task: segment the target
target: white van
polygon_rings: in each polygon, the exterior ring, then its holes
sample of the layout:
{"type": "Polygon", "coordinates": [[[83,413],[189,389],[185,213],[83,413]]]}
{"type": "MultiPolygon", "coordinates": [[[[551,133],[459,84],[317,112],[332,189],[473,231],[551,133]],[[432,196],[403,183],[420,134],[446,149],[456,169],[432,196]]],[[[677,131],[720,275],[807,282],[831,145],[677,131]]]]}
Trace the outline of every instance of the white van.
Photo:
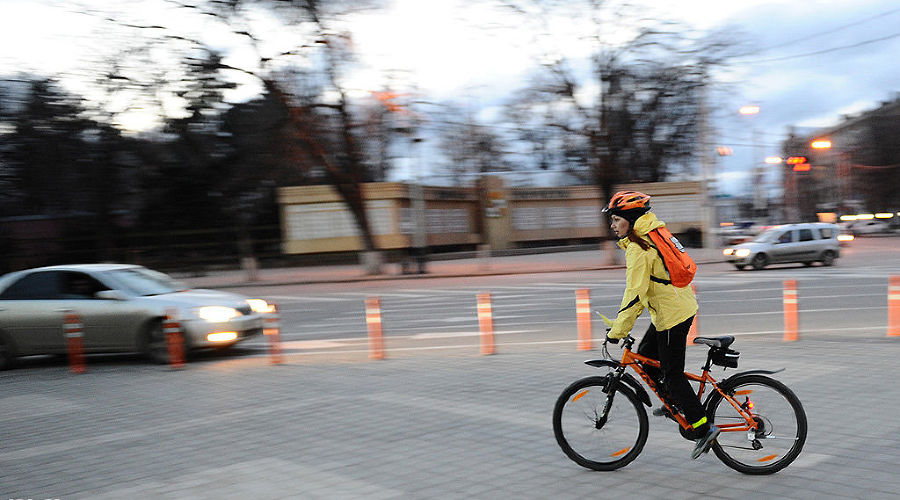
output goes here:
{"type": "Polygon", "coordinates": [[[814,262],[820,262],[825,266],[831,266],[840,255],[840,247],[837,237],[839,230],[835,224],[823,223],[803,223],[774,226],[756,236],[753,240],[725,249],[723,253],[728,261],[735,265],[737,269],[742,270],[748,265],[760,270],[770,264],[799,262],[809,266],[814,262]]]}

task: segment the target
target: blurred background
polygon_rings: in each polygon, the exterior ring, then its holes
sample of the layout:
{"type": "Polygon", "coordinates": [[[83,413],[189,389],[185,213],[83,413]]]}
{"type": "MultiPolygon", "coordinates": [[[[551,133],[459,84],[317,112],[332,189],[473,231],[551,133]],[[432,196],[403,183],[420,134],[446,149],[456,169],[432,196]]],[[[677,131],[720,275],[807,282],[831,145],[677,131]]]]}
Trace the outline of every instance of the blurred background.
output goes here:
{"type": "Polygon", "coordinates": [[[108,261],[131,262],[171,271],[204,272],[211,269],[357,261],[376,274],[384,262],[423,259],[426,254],[599,243],[609,236],[600,209],[613,191],[635,185],[660,200],[654,207],[691,246],[718,246],[737,230],[785,222],[824,221],[852,224],[866,220],[866,231],[892,231],[900,214],[898,159],[900,155],[900,73],[894,57],[900,50],[900,7],[889,1],[750,1],[731,4],[696,0],[663,7],[647,2],[549,0],[439,1],[148,0],[143,2],[0,0],[0,273],[46,264],[108,261]]]}

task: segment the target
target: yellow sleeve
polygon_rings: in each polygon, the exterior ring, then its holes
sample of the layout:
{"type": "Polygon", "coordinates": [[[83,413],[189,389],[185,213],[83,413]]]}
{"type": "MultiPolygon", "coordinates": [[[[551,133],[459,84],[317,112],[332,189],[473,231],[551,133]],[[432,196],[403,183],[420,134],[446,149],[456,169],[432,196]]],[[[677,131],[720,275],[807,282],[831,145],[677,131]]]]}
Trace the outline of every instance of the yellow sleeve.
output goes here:
{"type": "Polygon", "coordinates": [[[627,336],[637,319],[645,308],[640,300],[646,296],[650,282],[650,263],[647,257],[649,251],[644,251],[636,244],[630,244],[627,250],[636,249],[630,252],[626,250],[626,287],[620,309],[608,335],[612,338],[623,338],[627,336]]]}

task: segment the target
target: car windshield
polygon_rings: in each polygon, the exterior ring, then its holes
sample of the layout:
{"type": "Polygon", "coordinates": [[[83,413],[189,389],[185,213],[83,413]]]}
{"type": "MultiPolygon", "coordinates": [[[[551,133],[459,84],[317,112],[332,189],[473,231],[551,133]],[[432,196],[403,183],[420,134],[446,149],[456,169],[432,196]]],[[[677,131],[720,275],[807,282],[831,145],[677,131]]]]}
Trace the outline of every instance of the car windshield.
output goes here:
{"type": "Polygon", "coordinates": [[[771,228],[761,233],[755,237],[752,241],[762,243],[773,241],[777,236],[781,234],[781,228],[771,228]]]}
{"type": "Polygon", "coordinates": [[[103,273],[104,276],[112,279],[122,288],[126,291],[136,295],[145,296],[165,294],[186,290],[187,286],[162,273],[144,268],[128,268],[114,270],[103,273]]]}

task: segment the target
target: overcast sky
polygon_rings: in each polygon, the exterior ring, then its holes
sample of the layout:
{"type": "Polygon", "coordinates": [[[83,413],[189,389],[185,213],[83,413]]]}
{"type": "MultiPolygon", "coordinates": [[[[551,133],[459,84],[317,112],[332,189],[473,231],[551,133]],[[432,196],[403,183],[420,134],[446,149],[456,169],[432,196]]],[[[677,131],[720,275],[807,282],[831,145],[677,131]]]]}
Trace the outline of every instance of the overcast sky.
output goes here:
{"type": "MultiPolygon", "coordinates": [[[[736,38],[744,41],[747,55],[734,59],[727,91],[717,93],[710,106],[717,142],[733,147],[734,155],[717,159],[717,174],[726,190],[735,194],[749,189],[746,175],[753,164],[754,128],[757,159],[776,154],[789,126],[822,127],[837,124],[840,116],[875,108],[880,102],[892,99],[900,89],[900,4],[896,0],[788,1],[760,1],[682,0],[661,8],[658,2],[647,1],[650,15],[673,19],[702,30],[730,26],[736,38]],[[740,116],[736,111],[744,104],[757,104],[762,111],[754,117],[740,116]]],[[[362,68],[354,81],[356,86],[380,88],[384,83],[381,69],[405,70],[415,79],[419,92],[436,100],[463,95],[472,103],[490,103],[525,83],[522,79],[535,59],[528,49],[532,34],[522,29],[479,30],[497,11],[460,0],[394,0],[387,11],[372,13],[353,27],[355,46],[364,51],[362,68]]],[[[51,0],[0,0],[0,75],[9,75],[17,71],[78,73],[78,64],[100,49],[96,44],[103,34],[96,21],[75,13],[77,4],[51,0]]],[[[130,12],[147,21],[153,21],[149,2],[82,0],[77,5],[91,4],[130,12]]],[[[561,25],[555,42],[579,55],[569,36],[580,19],[561,25]]],[[[774,185],[779,180],[771,174],[766,181],[774,185]]],[[[227,37],[222,36],[221,45],[228,46],[227,37]]],[[[178,22],[168,15],[167,23],[178,22]]]]}
{"type": "Polygon", "coordinates": [[[729,179],[740,179],[753,159],[747,155],[754,149],[745,145],[752,142],[752,128],[756,127],[761,145],[757,156],[780,155],[779,143],[786,135],[788,125],[815,128],[832,126],[839,123],[841,115],[858,113],[878,107],[881,102],[893,99],[900,90],[900,66],[897,62],[900,51],[900,3],[894,1],[820,2],[769,2],[737,12],[727,20],[743,29],[759,52],[736,60],[735,65],[740,71],[739,90],[732,101],[719,104],[716,121],[721,139],[725,144],[745,144],[734,148],[735,156],[720,159],[719,168],[729,179]],[[760,105],[760,113],[752,117],[740,116],[734,111],[744,104],[760,105]]]}

